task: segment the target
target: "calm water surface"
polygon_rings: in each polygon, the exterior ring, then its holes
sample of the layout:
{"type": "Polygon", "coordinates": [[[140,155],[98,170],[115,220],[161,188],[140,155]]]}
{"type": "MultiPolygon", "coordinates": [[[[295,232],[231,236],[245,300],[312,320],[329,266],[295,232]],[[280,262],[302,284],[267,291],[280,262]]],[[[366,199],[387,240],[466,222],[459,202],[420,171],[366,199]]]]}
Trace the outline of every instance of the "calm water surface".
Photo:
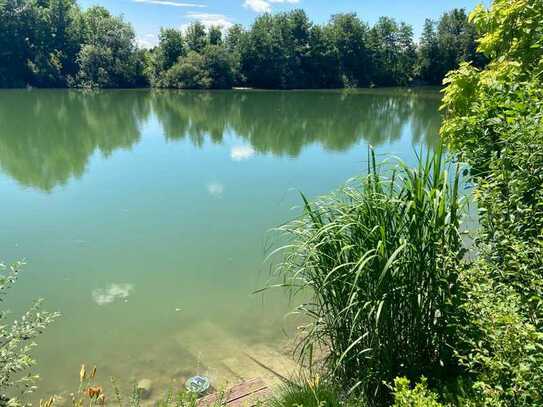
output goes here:
{"type": "Polygon", "coordinates": [[[188,92],[116,91],[95,93],[37,90],[0,92],[0,229],[0,258],[6,261],[26,259],[25,273],[10,296],[9,309],[21,310],[37,297],[45,297],[47,310],[60,310],[64,316],[41,338],[36,354],[42,379],[37,397],[65,390],[77,382],[80,363],[97,364],[102,377],[113,375],[127,382],[148,376],[160,384],[203,372],[220,382],[251,375],[244,354],[270,361],[275,354],[284,353],[293,323],[283,317],[290,306],[283,293],[269,293],[263,297],[250,294],[265,284],[270,268],[263,261],[275,239],[269,230],[297,216],[298,190],[312,197],[331,191],[365,168],[368,143],[376,147],[380,154],[394,154],[412,162],[416,148],[437,145],[439,93],[433,90],[410,92],[404,90],[284,92],[188,92]]]}

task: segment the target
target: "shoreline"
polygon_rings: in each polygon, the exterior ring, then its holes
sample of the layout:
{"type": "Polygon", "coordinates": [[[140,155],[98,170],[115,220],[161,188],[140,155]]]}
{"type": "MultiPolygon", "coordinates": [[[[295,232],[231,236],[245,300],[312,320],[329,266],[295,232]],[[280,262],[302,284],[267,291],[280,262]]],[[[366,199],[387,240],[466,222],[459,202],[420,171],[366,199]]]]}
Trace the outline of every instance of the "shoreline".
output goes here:
{"type": "Polygon", "coordinates": [[[178,88],[135,87],[133,88],[94,88],[88,89],[82,88],[60,87],[12,87],[0,88],[0,91],[42,90],[75,91],[91,92],[98,91],[147,91],[151,90],[156,91],[177,91],[204,92],[214,91],[218,92],[225,91],[243,91],[266,92],[321,92],[328,91],[332,92],[345,91],[360,91],[383,90],[403,90],[407,91],[412,90],[441,90],[444,86],[436,85],[415,85],[413,86],[396,86],[341,88],[291,88],[287,89],[279,88],[263,88],[241,87],[235,87],[224,89],[200,89],[178,88]]]}

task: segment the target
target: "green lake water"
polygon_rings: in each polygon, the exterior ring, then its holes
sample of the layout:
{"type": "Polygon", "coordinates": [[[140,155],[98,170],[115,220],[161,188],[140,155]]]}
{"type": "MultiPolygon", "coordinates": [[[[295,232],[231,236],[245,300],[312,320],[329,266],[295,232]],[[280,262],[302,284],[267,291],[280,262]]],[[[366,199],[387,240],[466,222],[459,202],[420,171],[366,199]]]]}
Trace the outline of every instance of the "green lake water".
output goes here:
{"type": "Polygon", "coordinates": [[[80,364],[97,365],[100,377],[117,376],[123,383],[147,377],[160,384],[180,382],[190,374],[207,373],[218,383],[249,375],[242,354],[266,356],[286,353],[295,322],[283,316],[292,307],[283,292],[252,295],[268,281],[270,265],[263,261],[278,239],[270,230],[299,214],[299,190],[312,198],[335,189],[351,177],[364,172],[369,143],[382,155],[394,154],[412,163],[417,149],[438,145],[440,94],[435,90],[390,90],[274,92],[238,91],[219,92],[135,91],[108,91],[93,93],[60,90],[0,91],[0,258],[6,262],[24,259],[27,265],[6,306],[19,312],[36,298],[45,298],[45,309],[62,311],[63,316],[40,339],[35,353],[42,378],[36,398],[76,388],[80,364]]]}

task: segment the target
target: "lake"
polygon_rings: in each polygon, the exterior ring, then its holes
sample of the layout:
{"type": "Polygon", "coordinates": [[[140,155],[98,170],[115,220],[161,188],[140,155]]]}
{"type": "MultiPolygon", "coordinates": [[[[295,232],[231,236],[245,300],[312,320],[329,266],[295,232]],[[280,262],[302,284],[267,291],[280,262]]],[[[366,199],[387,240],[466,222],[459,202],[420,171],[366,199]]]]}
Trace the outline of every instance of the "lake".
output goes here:
{"type": "Polygon", "coordinates": [[[285,364],[297,321],[284,316],[293,306],[282,291],[253,295],[268,282],[271,265],[263,260],[279,242],[272,229],[299,215],[300,191],[312,198],[329,192],[365,170],[369,144],[376,147],[379,156],[395,155],[413,163],[417,149],[438,146],[440,93],[436,90],[385,90],[272,92],[248,91],[193,92],[133,90],[92,93],[62,90],[0,90],[0,176],[1,210],[0,258],[7,263],[24,258],[27,265],[6,306],[16,312],[30,305],[34,298],[45,298],[44,309],[61,311],[63,315],[40,339],[35,354],[42,379],[35,398],[76,389],[80,364],[97,365],[100,379],[107,385],[112,375],[124,383],[150,377],[158,390],[172,382],[179,387],[188,376],[199,373],[208,374],[216,386],[262,372],[249,361],[255,359],[266,365],[285,364]]]}

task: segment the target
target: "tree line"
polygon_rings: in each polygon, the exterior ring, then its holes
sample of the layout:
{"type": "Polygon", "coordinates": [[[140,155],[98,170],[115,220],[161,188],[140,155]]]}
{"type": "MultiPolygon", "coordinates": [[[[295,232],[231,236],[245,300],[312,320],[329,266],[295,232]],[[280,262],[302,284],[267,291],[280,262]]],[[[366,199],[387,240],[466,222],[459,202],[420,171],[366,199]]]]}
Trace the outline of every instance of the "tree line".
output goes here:
{"type": "Polygon", "coordinates": [[[75,0],[0,0],[0,87],[25,87],[123,88],[142,87],[202,89],[223,89],[243,87],[289,89],[298,88],[329,88],[383,86],[403,86],[413,84],[440,84],[448,71],[455,68],[463,61],[471,61],[478,67],[486,62],[476,50],[477,31],[462,8],[445,13],[438,21],[427,20],[420,40],[416,43],[412,26],[384,16],[371,26],[352,13],[334,15],[325,25],[313,24],[303,10],[260,15],[248,29],[237,24],[224,31],[221,27],[205,27],[201,22],[194,22],[185,30],[162,28],[158,45],[152,49],[141,49],[136,44],[136,36],[133,27],[121,17],[113,16],[107,9],[97,6],[82,10],[75,0]]]}

